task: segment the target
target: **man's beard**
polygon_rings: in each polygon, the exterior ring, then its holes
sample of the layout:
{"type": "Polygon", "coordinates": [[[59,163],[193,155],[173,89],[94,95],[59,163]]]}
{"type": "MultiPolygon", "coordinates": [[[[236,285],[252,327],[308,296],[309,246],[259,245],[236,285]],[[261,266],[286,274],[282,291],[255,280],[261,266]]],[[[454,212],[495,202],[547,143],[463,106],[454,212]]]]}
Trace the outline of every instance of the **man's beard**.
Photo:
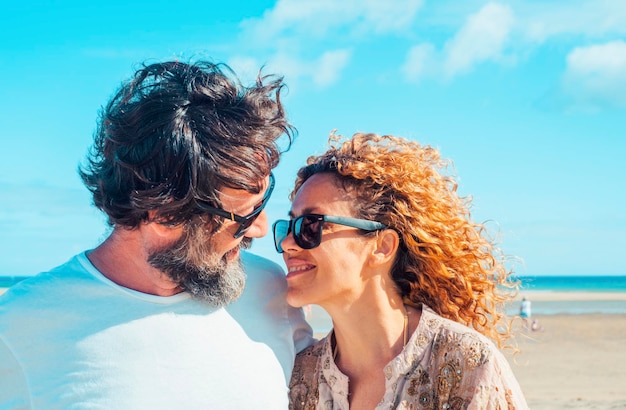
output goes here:
{"type": "MultiPolygon", "coordinates": [[[[163,249],[153,251],[147,259],[150,264],[165,274],[182,288],[191,293],[194,297],[202,300],[215,307],[223,307],[237,299],[242,293],[245,283],[245,274],[239,258],[230,260],[226,256],[221,256],[216,253],[212,244],[213,237],[204,226],[193,222],[187,224],[180,239],[171,245],[163,249]]],[[[240,249],[250,248],[251,238],[244,238],[239,245],[240,249]]]]}

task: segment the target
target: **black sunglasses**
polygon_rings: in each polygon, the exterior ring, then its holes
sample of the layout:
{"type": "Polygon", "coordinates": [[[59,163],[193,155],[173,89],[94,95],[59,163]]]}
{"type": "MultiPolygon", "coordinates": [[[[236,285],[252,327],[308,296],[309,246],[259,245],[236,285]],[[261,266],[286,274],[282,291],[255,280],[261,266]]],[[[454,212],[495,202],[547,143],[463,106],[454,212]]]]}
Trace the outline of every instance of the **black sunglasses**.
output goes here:
{"type": "Polygon", "coordinates": [[[303,249],[312,249],[319,246],[322,239],[322,233],[324,222],[328,222],[337,224],[361,229],[367,231],[374,231],[388,228],[387,226],[379,222],[347,217],[337,216],[330,216],[318,214],[305,214],[291,220],[277,220],[273,225],[274,244],[277,252],[283,253],[282,243],[292,231],[296,244],[303,249]]]}
{"type": "Polygon", "coordinates": [[[243,216],[237,215],[232,212],[227,211],[221,208],[217,208],[200,203],[198,203],[198,207],[205,212],[215,215],[237,222],[239,226],[233,237],[238,238],[245,234],[263,210],[267,204],[274,188],[275,184],[275,179],[273,173],[270,173],[269,178],[269,184],[261,201],[250,214],[243,216]]]}

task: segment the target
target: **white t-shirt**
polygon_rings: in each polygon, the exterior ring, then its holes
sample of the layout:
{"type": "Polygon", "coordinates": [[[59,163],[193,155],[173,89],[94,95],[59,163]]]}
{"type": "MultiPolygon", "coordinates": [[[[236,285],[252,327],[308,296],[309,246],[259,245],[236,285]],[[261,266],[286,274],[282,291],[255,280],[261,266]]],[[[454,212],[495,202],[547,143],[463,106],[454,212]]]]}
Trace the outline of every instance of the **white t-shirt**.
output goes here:
{"type": "Polygon", "coordinates": [[[168,297],[149,295],[118,286],[99,273],[83,253],[76,256],[64,265],[15,285],[0,298],[0,409],[32,408],[37,409],[240,409],[262,408],[273,409],[287,408],[287,388],[295,353],[311,343],[311,329],[305,321],[302,312],[287,305],[284,296],[286,285],[282,269],[271,261],[243,252],[242,257],[247,276],[246,287],[241,297],[227,308],[214,309],[184,293],[168,297]]]}

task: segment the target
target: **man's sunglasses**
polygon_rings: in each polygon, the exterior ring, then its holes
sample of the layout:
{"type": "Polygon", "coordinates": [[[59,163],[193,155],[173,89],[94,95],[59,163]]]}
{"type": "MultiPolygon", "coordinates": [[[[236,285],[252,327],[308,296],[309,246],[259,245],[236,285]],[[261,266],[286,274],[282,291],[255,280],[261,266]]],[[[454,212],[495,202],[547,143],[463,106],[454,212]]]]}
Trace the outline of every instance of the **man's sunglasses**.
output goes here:
{"type": "Polygon", "coordinates": [[[374,231],[388,228],[387,226],[379,222],[340,216],[332,216],[317,214],[305,214],[291,220],[277,220],[273,225],[274,244],[277,252],[283,253],[282,243],[290,233],[293,233],[294,240],[299,247],[303,249],[312,249],[320,245],[322,238],[323,223],[327,222],[357,228],[367,231],[374,231]]]}
{"type": "Polygon", "coordinates": [[[245,216],[241,216],[225,210],[221,208],[217,208],[200,203],[198,203],[199,208],[205,212],[215,215],[237,222],[239,226],[233,237],[238,238],[242,236],[246,233],[265,207],[271,195],[275,185],[275,179],[273,173],[270,173],[269,178],[269,184],[260,203],[256,205],[255,209],[249,214],[245,216]]]}

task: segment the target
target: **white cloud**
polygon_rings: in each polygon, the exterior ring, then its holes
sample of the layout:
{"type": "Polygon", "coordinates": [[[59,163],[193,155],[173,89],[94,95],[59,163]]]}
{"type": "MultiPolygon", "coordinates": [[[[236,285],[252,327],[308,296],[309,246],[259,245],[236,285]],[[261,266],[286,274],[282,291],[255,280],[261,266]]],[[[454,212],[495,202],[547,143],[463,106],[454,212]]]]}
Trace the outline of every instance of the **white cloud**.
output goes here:
{"type": "MultiPolygon", "coordinates": [[[[263,72],[267,74],[279,73],[284,76],[291,92],[296,88],[301,81],[308,81],[322,88],[335,84],[339,79],[342,72],[348,64],[351,58],[352,52],[348,49],[337,49],[324,52],[317,58],[310,60],[301,59],[289,53],[282,52],[278,52],[265,62],[263,72]]],[[[239,56],[229,59],[229,65],[238,73],[244,73],[239,77],[246,78],[254,73],[254,79],[261,65],[256,59],[248,57],[239,56]]]]}
{"type": "Polygon", "coordinates": [[[266,11],[261,19],[249,19],[242,22],[242,27],[248,31],[251,39],[262,42],[266,42],[281,37],[290,36],[321,37],[332,33],[337,29],[344,29],[352,33],[377,33],[394,32],[409,27],[424,0],[388,0],[384,1],[374,0],[279,0],[273,9],[266,11]]]}
{"type": "Polygon", "coordinates": [[[567,67],[563,79],[564,92],[574,99],[575,104],[592,108],[607,104],[614,105],[626,105],[626,43],[622,39],[601,44],[584,47],[578,47],[571,51],[567,57],[567,67]]]}
{"type": "Polygon", "coordinates": [[[446,44],[445,53],[444,70],[447,76],[453,76],[459,73],[470,71],[474,65],[489,60],[497,60],[502,57],[503,52],[514,22],[513,11],[507,6],[495,3],[489,3],[476,13],[468,17],[464,25],[457,33],[455,37],[446,44]]]}
{"type": "MultiPolygon", "coordinates": [[[[535,3],[512,0],[495,0],[487,3],[479,2],[480,8],[468,10],[478,2],[433,5],[417,25],[416,16],[423,4],[424,0],[392,0],[384,2],[377,0],[279,0],[259,18],[251,18],[242,22],[242,39],[255,55],[270,55],[267,72],[282,72],[293,90],[303,80],[324,88],[341,80],[340,76],[347,68],[355,50],[354,55],[361,55],[357,47],[365,48],[369,40],[379,38],[383,35],[400,33],[420,38],[419,42],[409,48],[400,69],[402,75],[408,82],[418,82],[423,78],[450,79],[470,72],[485,62],[505,64],[531,59],[536,50],[548,41],[589,42],[592,38],[597,42],[623,37],[618,33],[626,33],[626,9],[622,0],[573,0],[566,2],[535,3]],[[425,37],[434,27],[438,30],[435,37],[425,37]],[[451,31],[447,37],[441,37],[442,29],[451,31]]],[[[615,84],[621,76],[603,71],[602,80],[595,74],[585,73],[573,51],[563,83],[568,94],[579,99],[591,96],[597,99],[620,100],[607,84],[615,84]],[[576,87],[576,81],[584,83],[576,87]]],[[[598,72],[607,67],[604,61],[602,68],[594,69],[598,72]]],[[[248,64],[252,66],[255,60],[249,59],[248,64]]]]}
{"type": "Polygon", "coordinates": [[[306,77],[308,69],[306,64],[299,59],[289,54],[280,52],[274,55],[267,63],[268,71],[281,73],[286,79],[290,89],[294,89],[296,80],[306,77]]]}
{"type": "Polygon", "coordinates": [[[433,74],[436,71],[439,64],[437,60],[435,47],[429,43],[423,43],[411,48],[408,53],[405,63],[402,65],[401,70],[408,82],[418,82],[422,77],[433,74]]]}
{"type": "Polygon", "coordinates": [[[488,3],[475,13],[468,16],[453,38],[446,43],[442,51],[438,51],[432,43],[421,43],[411,48],[408,52],[404,63],[401,67],[401,71],[409,82],[417,82],[424,77],[434,77],[442,73],[447,79],[468,72],[477,64],[487,61],[495,61],[502,62],[509,61],[510,57],[504,56],[504,50],[507,45],[515,21],[513,13],[509,6],[496,3],[488,3]]]}
{"type": "Polygon", "coordinates": [[[585,47],[577,47],[567,56],[568,70],[572,71],[575,75],[585,76],[594,75],[599,75],[603,77],[612,78],[622,76],[626,74],[626,41],[618,40],[603,44],[585,47]]]}
{"type": "Polygon", "coordinates": [[[337,83],[341,73],[349,63],[353,53],[348,49],[356,43],[367,40],[370,36],[405,30],[411,26],[423,0],[334,0],[278,0],[273,8],[267,10],[261,18],[253,18],[242,21],[242,41],[258,55],[263,49],[268,50],[272,56],[267,62],[272,71],[283,73],[293,90],[295,80],[308,79],[321,88],[337,83]]]}
{"type": "Polygon", "coordinates": [[[311,75],[315,83],[320,86],[325,87],[331,85],[337,81],[340,75],[340,73],[345,67],[350,59],[351,53],[347,50],[335,50],[324,53],[313,66],[313,71],[311,75]]]}
{"type": "Polygon", "coordinates": [[[388,0],[384,1],[376,0],[365,0],[361,1],[357,0],[352,2],[357,6],[360,5],[364,8],[362,20],[363,25],[370,26],[376,32],[381,33],[402,30],[410,27],[419,9],[423,4],[423,0],[388,0]]]}
{"type": "Polygon", "coordinates": [[[552,3],[540,2],[535,4],[529,3],[519,3],[516,8],[516,15],[521,22],[520,28],[525,38],[537,43],[541,43],[555,36],[572,35],[599,38],[603,36],[612,36],[626,34],[626,10],[623,0],[604,0],[600,1],[578,0],[572,0],[565,2],[552,3]]]}

